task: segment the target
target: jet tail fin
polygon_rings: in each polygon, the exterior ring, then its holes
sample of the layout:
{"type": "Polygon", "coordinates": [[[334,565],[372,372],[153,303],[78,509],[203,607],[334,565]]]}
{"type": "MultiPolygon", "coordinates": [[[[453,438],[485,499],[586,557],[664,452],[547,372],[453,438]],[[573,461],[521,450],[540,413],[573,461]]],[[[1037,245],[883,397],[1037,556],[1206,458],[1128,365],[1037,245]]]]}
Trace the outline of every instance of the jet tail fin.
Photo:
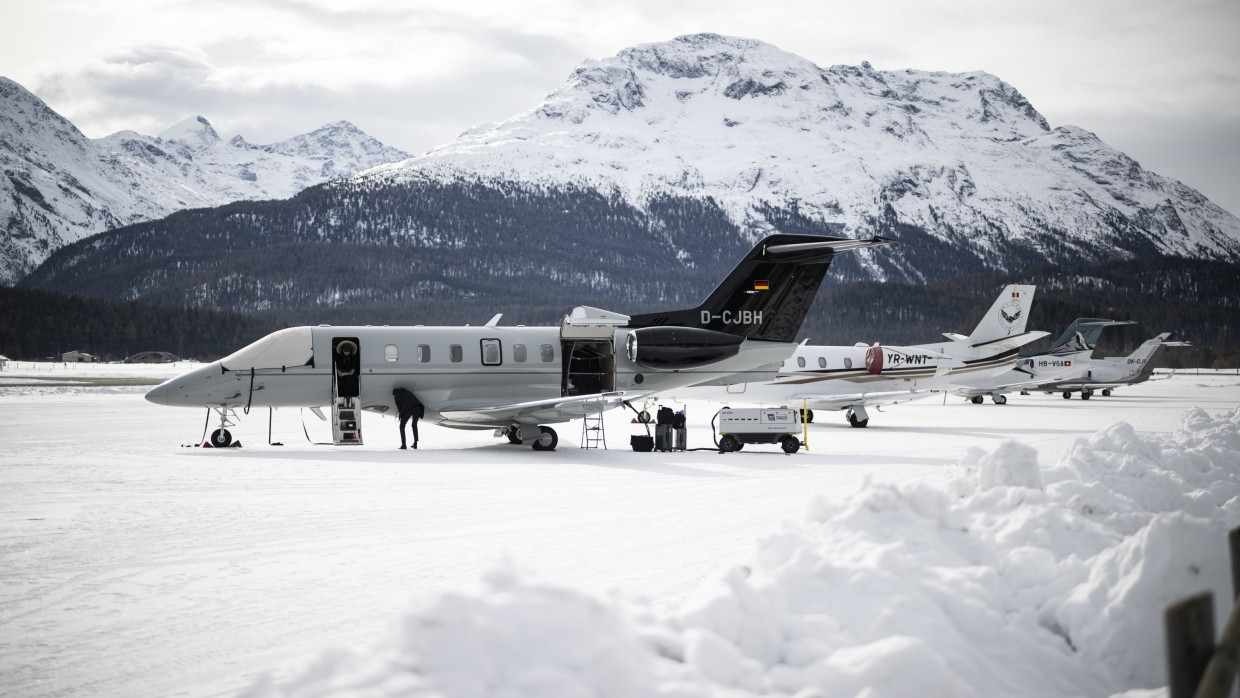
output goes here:
{"type": "Polygon", "coordinates": [[[1108,360],[1114,361],[1118,364],[1139,367],[1135,375],[1148,378],[1152,373],[1154,365],[1153,358],[1160,348],[1167,346],[1177,347],[1182,346],[1191,346],[1190,342],[1176,341],[1168,341],[1173,334],[1169,332],[1165,332],[1144,342],[1135,349],[1132,353],[1125,357],[1108,358],[1108,360]]]}
{"type": "Polygon", "coordinates": [[[1110,326],[1136,324],[1135,321],[1123,321],[1095,318],[1076,318],[1060,338],[1047,349],[1029,352],[1022,352],[1020,356],[1026,358],[1033,356],[1067,354],[1081,352],[1092,352],[1103,329],[1110,326]]]}
{"type": "Polygon", "coordinates": [[[793,342],[834,256],[843,252],[893,243],[891,239],[876,236],[868,240],[859,240],[810,235],[776,234],[762,239],[700,305],[695,308],[633,315],[628,327],[638,328],[663,326],[701,328],[756,340],[793,342]]]}
{"type": "Polygon", "coordinates": [[[1012,336],[1022,334],[1025,330],[1036,286],[1023,284],[1012,284],[1006,286],[967,339],[970,345],[975,347],[1012,336]]]}

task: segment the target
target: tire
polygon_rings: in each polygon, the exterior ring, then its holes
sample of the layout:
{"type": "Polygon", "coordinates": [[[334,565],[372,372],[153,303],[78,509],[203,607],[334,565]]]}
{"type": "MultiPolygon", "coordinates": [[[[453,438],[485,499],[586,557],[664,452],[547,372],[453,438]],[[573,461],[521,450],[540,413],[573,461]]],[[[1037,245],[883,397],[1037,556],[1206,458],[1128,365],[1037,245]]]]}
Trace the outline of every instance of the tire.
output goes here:
{"type": "Polygon", "coordinates": [[[1111,389],[1103,389],[1101,392],[1102,396],[1106,396],[1109,397],[1112,393],[1111,394],[1111,389]]]}
{"type": "Polygon", "coordinates": [[[1092,396],[1092,391],[1084,390],[1081,394],[1081,400],[1089,400],[1092,396]]]}
{"type": "Polygon", "coordinates": [[[552,428],[540,425],[539,429],[541,433],[534,441],[532,445],[533,450],[540,451],[553,451],[558,443],[558,435],[552,428]]]}
{"type": "Polygon", "coordinates": [[[976,395],[978,396],[974,396],[969,400],[974,404],[983,404],[984,397],[980,395],[976,395]]]}
{"type": "Polygon", "coordinates": [[[850,426],[854,428],[866,428],[868,425],[869,419],[858,419],[854,413],[850,412],[847,414],[850,426]]]}
{"type": "Polygon", "coordinates": [[[651,415],[648,410],[643,410],[637,414],[637,418],[638,422],[642,424],[649,424],[651,421],[651,415]]]}
{"type": "Polygon", "coordinates": [[[796,453],[799,449],[801,445],[800,440],[796,437],[788,435],[781,440],[781,446],[784,452],[790,454],[796,453]]]}
{"type": "Polygon", "coordinates": [[[1006,404],[1007,400],[1006,395],[999,394],[992,397],[993,402],[998,405],[1002,405],[1006,404]]]}
{"type": "Polygon", "coordinates": [[[721,451],[726,452],[735,452],[741,449],[742,445],[733,435],[725,435],[720,439],[719,446],[721,451]]]}
{"type": "Polygon", "coordinates": [[[1070,399],[1071,397],[1071,393],[1070,391],[1067,391],[1063,392],[1063,398],[1066,399],[1070,399]]]}
{"type": "Polygon", "coordinates": [[[230,431],[220,428],[211,433],[210,442],[213,447],[221,448],[230,446],[232,442],[230,431]]]}
{"type": "Polygon", "coordinates": [[[519,445],[522,443],[517,430],[517,429],[510,427],[505,430],[505,435],[509,443],[515,445],[519,445]]]}
{"type": "Polygon", "coordinates": [[[802,420],[806,423],[813,423],[814,419],[814,413],[812,409],[805,410],[801,410],[802,420]]]}

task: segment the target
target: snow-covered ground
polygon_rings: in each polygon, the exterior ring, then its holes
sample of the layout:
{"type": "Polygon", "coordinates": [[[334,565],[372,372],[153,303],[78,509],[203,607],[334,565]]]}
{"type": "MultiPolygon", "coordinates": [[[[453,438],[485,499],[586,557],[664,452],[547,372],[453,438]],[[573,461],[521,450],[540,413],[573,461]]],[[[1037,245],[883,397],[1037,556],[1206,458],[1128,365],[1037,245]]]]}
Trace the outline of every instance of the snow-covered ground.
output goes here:
{"type": "MultiPolygon", "coordinates": [[[[805,452],[785,456],[777,447],[748,446],[741,452],[635,453],[628,449],[631,413],[608,413],[608,451],[579,450],[580,422],[559,425],[560,449],[545,454],[502,443],[485,432],[458,432],[423,424],[420,450],[399,451],[394,419],[367,415],[361,448],[312,445],[328,438],[327,425],[309,413],[283,409],[272,416],[276,446],[268,445],[268,411],[256,410],[232,429],[242,448],[199,449],[205,412],[153,406],[125,378],[163,378],[187,366],[56,366],[21,362],[0,373],[0,694],[7,696],[429,695],[458,696],[1007,696],[1145,696],[1164,683],[1161,619],[1165,605],[1200,590],[1214,590],[1218,626],[1230,610],[1225,533],[1240,523],[1240,375],[1178,375],[1089,400],[1013,395],[1006,407],[927,399],[874,414],[869,429],[848,429],[840,415],[819,413],[805,452]]],[[[713,404],[689,403],[690,447],[710,446],[713,404]]]]}

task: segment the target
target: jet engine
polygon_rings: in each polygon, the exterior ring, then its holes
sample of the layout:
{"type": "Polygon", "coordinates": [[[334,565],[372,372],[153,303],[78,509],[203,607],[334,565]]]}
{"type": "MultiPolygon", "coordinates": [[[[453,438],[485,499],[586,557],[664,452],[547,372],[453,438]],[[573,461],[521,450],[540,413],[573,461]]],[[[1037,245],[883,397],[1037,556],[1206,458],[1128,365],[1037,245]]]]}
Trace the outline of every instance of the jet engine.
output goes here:
{"type": "Polygon", "coordinates": [[[629,360],[642,367],[653,369],[681,369],[698,367],[726,359],[736,355],[744,338],[740,336],[701,328],[671,327],[646,327],[630,331],[626,340],[626,349],[629,360]]]}

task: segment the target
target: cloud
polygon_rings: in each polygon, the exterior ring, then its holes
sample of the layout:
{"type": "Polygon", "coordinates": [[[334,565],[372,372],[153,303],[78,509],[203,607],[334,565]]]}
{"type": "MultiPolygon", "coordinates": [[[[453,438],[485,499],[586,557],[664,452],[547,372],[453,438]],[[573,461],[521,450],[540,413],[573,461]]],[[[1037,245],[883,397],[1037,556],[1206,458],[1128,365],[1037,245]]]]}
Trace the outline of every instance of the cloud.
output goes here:
{"type": "MultiPolygon", "coordinates": [[[[478,122],[500,120],[534,106],[566,77],[581,58],[580,49],[558,37],[469,22],[460,16],[441,13],[420,17],[417,33],[436,35],[433,42],[404,37],[311,48],[312,43],[291,47],[243,33],[194,47],[142,44],[45,74],[33,91],[95,138],[126,128],[154,135],[189,115],[205,115],[225,137],[237,133],[258,144],[280,140],[344,118],[389,143],[414,152],[445,142],[478,122]],[[560,74],[549,83],[547,74],[560,74]]],[[[362,18],[349,14],[351,24],[363,26],[391,18],[388,12],[362,18]]],[[[302,13],[323,23],[330,17],[319,12],[302,13]]]]}

